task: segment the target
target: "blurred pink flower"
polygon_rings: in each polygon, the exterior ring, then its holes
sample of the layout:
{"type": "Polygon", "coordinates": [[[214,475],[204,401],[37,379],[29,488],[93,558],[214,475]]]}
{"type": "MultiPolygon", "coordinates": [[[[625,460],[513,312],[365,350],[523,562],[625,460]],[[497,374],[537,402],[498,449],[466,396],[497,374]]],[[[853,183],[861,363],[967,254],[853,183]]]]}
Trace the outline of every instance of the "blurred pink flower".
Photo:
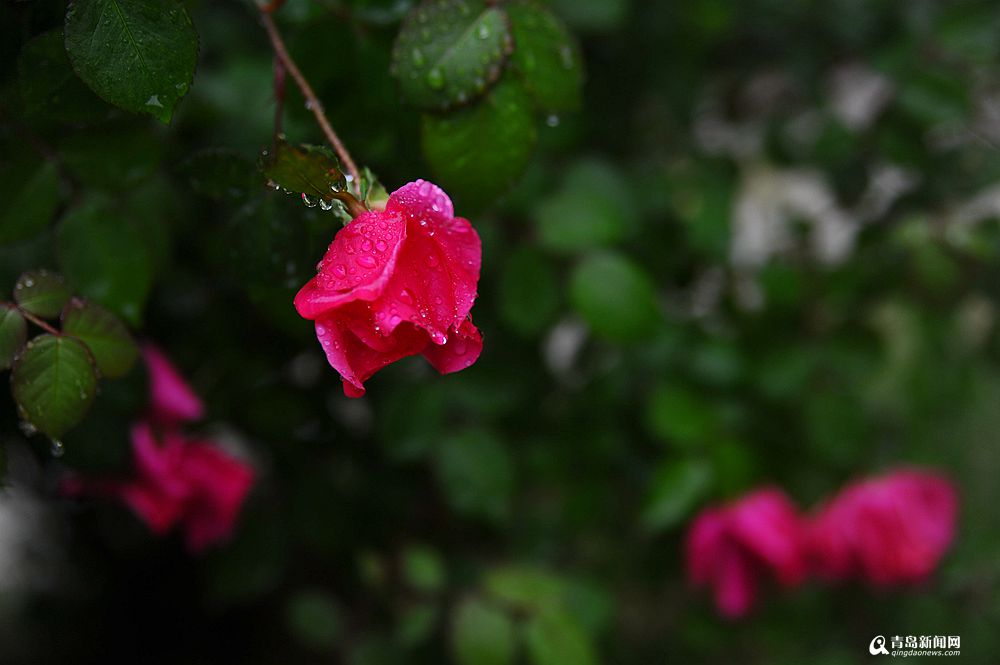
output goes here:
{"type": "Polygon", "coordinates": [[[186,422],[200,419],[205,411],[202,402],[166,355],[154,344],[147,342],[142,346],[142,353],[149,372],[150,410],[152,419],[159,423],[165,424],[186,422]]]}
{"type": "Polygon", "coordinates": [[[849,485],[818,510],[808,527],[808,544],[811,562],[817,573],[823,577],[836,580],[858,577],[879,586],[921,581],[931,574],[953,540],[958,510],[958,498],[948,479],[926,471],[905,469],[849,485]]]}
{"type": "Polygon", "coordinates": [[[477,361],[482,348],[482,336],[469,317],[476,296],[481,264],[481,246],[478,234],[467,219],[454,216],[453,204],[443,190],[429,182],[418,179],[391,193],[384,210],[364,212],[338,231],[318,267],[318,274],[297,293],[294,304],[301,317],[315,321],[316,334],[329,362],[340,374],[346,396],[359,397],[365,393],[364,382],[378,370],[404,357],[420,354],[441,374],[460,371],[477,361]]]}
{"type": "Polygon", "coordinates": [[[179,525],[183,532],[188,550],[196,553],[228,539],[232,533],[241,508],[252,486],[255,474],[252,466],[222,451],[212,442],[190,438],[180,430],[181,423],[199,418],[203,412],[202,402],[163,353],[149,342],[142,347],[150,376],[150,402],[146,416],[134,423],[131,429],[133,472],[127,479],[98,479],[72,475],[63,478],[60,488],[68,496],[96,496],[119,498],[156,534],[162,535],[179,525]]]}
{"type": "Polygon", "coordinates": [[[693,522],[688,531],[686,545],[688,578],[697,587],[710,586],[713,590],[717,609],[724,617],[735,618],[745,615],[755,602],[759,582],[763,578],[775,579],[785,586],[797,585],[805,578],[806,570],[802,522],[794,506],[782,492],[775,488],[763,488],[727,505],[705,509],[693,522]]]}

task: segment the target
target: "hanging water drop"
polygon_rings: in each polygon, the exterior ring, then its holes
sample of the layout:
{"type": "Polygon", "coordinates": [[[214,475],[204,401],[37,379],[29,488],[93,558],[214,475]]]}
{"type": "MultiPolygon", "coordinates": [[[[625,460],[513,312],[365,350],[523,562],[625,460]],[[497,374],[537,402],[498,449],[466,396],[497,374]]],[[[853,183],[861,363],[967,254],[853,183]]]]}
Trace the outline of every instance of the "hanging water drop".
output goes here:
{"type": "Polygon", "coordinates": [[[319,201],[319,207],[324,211],[330,211],[334,206],[333,201],[322,198],[319,201]]]}
{"type": "Polygon", "coordinates": [[[546,123],[548,127],[553,128],[558,127],[560,120],[558,116],[554,114],[550,114],[546,119],[546,123]]]}
{"type": "Polygon", "coordinates": [[[311,208],[317,206],[317,200],[310,196],[305,193],[301,193],[301,198],[303,202],[306,206],[311,208]]]}
{"type": "Polygon", "coordinates": [[[51,439],[50,451],[52,456],[56,458],[62,457],[65,451],[64,444],[60,441],[56,439],[51,439]]]}

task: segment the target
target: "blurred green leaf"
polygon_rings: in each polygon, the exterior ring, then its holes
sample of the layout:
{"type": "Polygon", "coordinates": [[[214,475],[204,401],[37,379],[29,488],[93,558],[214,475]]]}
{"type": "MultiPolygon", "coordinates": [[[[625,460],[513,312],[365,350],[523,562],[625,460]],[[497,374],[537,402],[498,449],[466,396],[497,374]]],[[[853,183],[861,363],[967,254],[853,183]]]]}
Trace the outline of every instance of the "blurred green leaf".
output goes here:
{"type": "Polygon", "coordinates": [[[30,157],[9,164],[0,171],[0,198],[5,204],[0,210],[0,245],[29,238],[45,229],[52,220],[60,204],[60,185],[57,167],[50,161],[30,157]]]}
{"type": "Polygon", "coordinates": [[[56,28],[36,37],[23,48],[19,61],[19,86],[25,119],[33,125],[50,120],[75,125],[91,124],[107,117],[113,109],[98,97],[78,78],[71,65],[65,49],[62,29],[56,28]]]}
{"type": "Polygon", "coordinates": [[[208,148],[193,154],[180,165],[180,172],[186,176],[192,189],[201,194],[220,201],[241,201],[246,199],[254,189],[261,186],[257,172],[252,161],[238,151],[225,148],[208,148]]]}
{"type": "Polygon", "coordinates": [[[555,251],[566,253],[606,246],[616,242],[635,229],[636,223],[635,211],[630,199],[627,185],[613,167],[598,160],[582,160],[573,165],[565,177],[562,187],[551,196],[541,201],[535,208],[535,216],[542,245],[555,251]]]}
{"type": "Polygon", "coordinates": [[[497,522],[509,517],[511,496],[514,482],[514,471],[510,455],[503,443],[492,433],[486,430],[470,430],[463,433],[447,436],[438,444],[434,459],[437,474],[446,498],[456,513],[473,517],[485,517],[497,522]]]}
{"type": "Polygon", "coordinates": [[[13,291],[15,301],[25,311],[43,318],[52,319],[58,317],[63,308],[70,298],[70,291],[65,281],[61,275],[44,270],[28,271],[21,275],[15,284],[13,291]]]}
{"type": "Polygon", "coordinates": [[[549,572],[529,566],[502,566],[489,571],[485,581],[485,588],[492,597],[513,608],[529,612],[559,607],[565,599],[566,587],[563,580],[549,572]]]}
{"type": "Polygon", "coordinates": [[[641,516],[642,523],[649,530],[656,531],[673,527],[689,515],[698,502],[706,497],[711,486],[712,472],[708,464],[699,460],[668,461],[659,467],[652,481],[650,492],[641,516]]]}
{"type": "Polygon", "coordinates": [[[40,431],[58,440],[85,416],[93,401],[97,390],[97,378],[92,357],[83,343],[73,338],[44,334],[30,341],[16,361],[12,370],[11,381],[12,393],[24,418],[40,431]]]}
{"type": "Polygon", "coordinates": [[[651,333],[660,317],[654,287],[649,277],[639,266],[623,255],[610,252],[602,252],[587,256],[574,270],[571,280],[570,295],[574,307],[596,334],[611,341],[622,342],[634,341],[651,333]]]}
{"type": "Polygon", "coordinates": [[[547,9],[529,0],[519,0],[508,5],[507,10],[515,47],[510,63],[520,76],[541,112],[553,114],[576,110],[580,106],[583,72],[579,50],[574,38],[560,20],[547,9]]]}
{"type": "Polygon", "coordinates": [[[60,265],[69,282],[82,294],[104,305],[134,325],[141,321],[144,306],[151,287],[151,261],[145,243],[138,232],[106,199],[94,197],[85,200],[66,214],[56,231],[60,265]]]}
{"type": "Polygon", "coordinates": [[[717,417],[713,407],[685,386],[674,383],[661,384],[652,394],[646,406],[646,423],[652,434],[673,445],[687,449],[701,447],[716,428],[717,417]]]}
{"type": "Polygon", "coordinates": [[[421,137],[424,154],[434,174],[444,188],[458,197],[463,204],[476,208],[483,206],[508,189],[523,173],[532,155],[537,137],[537,132],[529,98],[520,86],[508,80],[503,80],[486,97],[467,107],[442,115],[423,115],[421,137]]]}
{"type": "Polygon", "coordinates": [[[70,335],[85,343],[91,353],[102,376],[109,378],[119,378],[130,371],[138,357],[138,345],[124,324],[112,313],[99,305],[80,299],[73,299],[67,304],[62,313],[62,327],[63,333],[70,335]]]}
{"type": "Polygon", "coordinates": [[[65,31],[65,46],[76,72],[96,93],[107,101],[134,113],[148,113],[162,122],[169,123],[177,103],[187,93],[193,78],[198,52],[198,38],[184,5],[175,0],[75,0],[70,6],[66,16],[65,31]]]}
{"type": "Polygon", "coordinates": [[[401,613],[398,619],[396,636],[402,646],[412,647],[424,643],[433,633],[439,621],[440,613],[436,605],[428,602],[422,602],[409,606],[401,613]]]}
{"type": "Polygon", "coordinates": [[[69,172],[84,185],[104,190],[114,195],[133,187],[148,179],[155,173],[163,156],[164,146],[161,138],[146,125],[133,123],[105,125],[75,132],[59,142],[57,149],[60,157],[69,172]]]}
{"type": "Polygon", "coordinates": [[[556,11],[561,16],[572,26],[581,30],[600,32],[607,32],[620,28],[627,17],[630,0],[548,0],[556,11]]]}
{"type": "Polygon", "coordinates": [[[15,356],[25,344],[27,337],[27,325],[24,318],[15,306],[0,302],[0,371],[10,368],[15,356]]]}
{"type": "Polygon", "coordinates": [[[445,569],[440,557],[437,552],[426,546],[410,546],[403,551],[402,566],[404,578],[410,586],[419,591],[426,592],[436,592],[442,589],[446,580],[445,569]]]}
{"type": "Polygon", "coordinates": [[[512,44],[508,22],[504,10],[485,0],[427,0],[414,9],[403,23],[393,49],[392,68],[403,98],[419,108],[430,110],[440,110],[463,104],[484,94],[499,78],[512,44]]]}
{"type": "Polygon", "coordinates": [[[467,598],[456,606],[451,624],[451,649],[457,665],[506,665],[513,662],[516,648],[516,638],[512,621],[506,613],[475,598],[467,598]]]}
{"type": "Polygon", "coordinates": [[[596,654],[586,634],[570,615],[562,611],[549,610],[541,613],[529,619],[525,631],[525,639],[529,656],[533,665],[589,665],[598,663],[596,654]]]}
{"type": "Polygon", "coordinates": [[[537,335],[552,323],[559,307],[560,287],[556,273],[553,267],[541,253],[528,247],[523,247],[508,255],[504,268],[500,286],[499,299],[500,312],[506,324],[516,332],[526,336],[537,335]]]}
{"type": "Polygon", "coordinates": [[[343,622],[341,609],[334,599],[321,590],[305,590],[294,594],[287,603],[285,615],[287,628],[299,644],[316,652],[329,653],[335,650],[342,636],[343,622]]]}

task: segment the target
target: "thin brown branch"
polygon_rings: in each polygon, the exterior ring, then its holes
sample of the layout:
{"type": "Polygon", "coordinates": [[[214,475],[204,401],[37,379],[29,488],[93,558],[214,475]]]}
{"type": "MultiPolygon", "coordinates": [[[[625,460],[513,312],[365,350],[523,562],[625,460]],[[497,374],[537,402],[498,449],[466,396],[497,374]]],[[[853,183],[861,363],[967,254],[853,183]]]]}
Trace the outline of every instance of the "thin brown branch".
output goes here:
{"type": "Polygon", "coordinates": [[[325,137],[334,149],[352,179],[351,186],[360,196],[360,178],[358,168],[326,117],[321,103],[311,87],[288,52],[283,40],[274,23],[269,11],[262,9],[261,14],[261,19],[270,40],[276,56],[296,83],[306,100],[306,106],[313,114],[325,137]]]}
{"type": "Polygon", "coordinates": [[[60,335],[61,333],[47,322],[31,313],[18,306],[17,308],[21,315],[26,319],[40,328],[53,335],[60,335]]]}
{"type": "Polygon", "coordinates": [[[274,119],[274,127],[272,141],[272,149],[276,151],[279,137],[282,133],[282,123],[286,89],[286,70],[282,61],[275,55],[273,64],[274,74],[274,80],[273,80],[275,104],[274,119]]]}

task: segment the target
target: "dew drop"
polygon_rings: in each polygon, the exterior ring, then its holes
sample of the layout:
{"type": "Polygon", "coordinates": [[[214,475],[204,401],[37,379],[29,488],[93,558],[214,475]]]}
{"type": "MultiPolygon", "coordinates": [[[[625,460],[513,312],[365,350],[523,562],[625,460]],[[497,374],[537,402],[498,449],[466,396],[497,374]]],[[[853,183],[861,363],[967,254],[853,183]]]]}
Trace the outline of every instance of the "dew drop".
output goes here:
{"type": "Polygon", "coordinates": [[[302,193],[301,196],[302,201],[306,206],[311,208],[317,206],[317,199],[306,194],[307,193],[302,193]]]}
{"type": "Polygon", "coordinates": [[[363,251],[371,251],[373,247],[373,243],[368,238],[364,238],[361,244],[363,251]]]}
{"type": "Polygon", "coordinates": [[[546,123],[548,127],[554,128],[559,126],[560,120],[558,116],[554,114],[550,114],[546,119],[546,123]]]}
{"type": "Polygon", "coordinates": [[[428,254],[425,259],[427,265],[432,268],[436,268],[439,264],[438,257],[434,254],[428,254]]]}
{"type": "Polygon", "coordinates": [[[342,279],[346,277],[347,273],[345,267],[341,264],[337,264],[333,269],[334,274],[342,279]]]}
{"type": "Polygon", "coordinates": [[[443,345],[447,343],[447,336],[439,331],[433,331],[430,336],[432,342],[437,345],[443,345]]]}
{"type": "Polygon", "coordinates": [[[376,251],[383,252],[387,249],[387,244],[386,242],[382,240],[378,240],[375,244],[376,251]]]}
{"type": "Polygon", "coordinates": [[[326,211],[330,211],[334,206],[333,202],[326,199],[319,199],[319,206],[322,210],[326,211]]]}
{"type": "Polygon", "coordinates": [[[377,264],[376,260],[372,256],[366,255],[360,255],[357,259],[357,263],[364,268],[370,269],[374,268],[377,264]]]}
{"type": "Polygon", "coordinates": [[[490,37],[490,32],[488,26],[484,24],[481,24],[478,29],[478,37],[481,39],[486,39],[490,37]]]}
{"type": "Polygon", "coordinates": [[[50,449],[51,455],[56,458],[62,457],[65,451],[64,444],[60,441],[56,439],[51,439],[50,449]]]}

